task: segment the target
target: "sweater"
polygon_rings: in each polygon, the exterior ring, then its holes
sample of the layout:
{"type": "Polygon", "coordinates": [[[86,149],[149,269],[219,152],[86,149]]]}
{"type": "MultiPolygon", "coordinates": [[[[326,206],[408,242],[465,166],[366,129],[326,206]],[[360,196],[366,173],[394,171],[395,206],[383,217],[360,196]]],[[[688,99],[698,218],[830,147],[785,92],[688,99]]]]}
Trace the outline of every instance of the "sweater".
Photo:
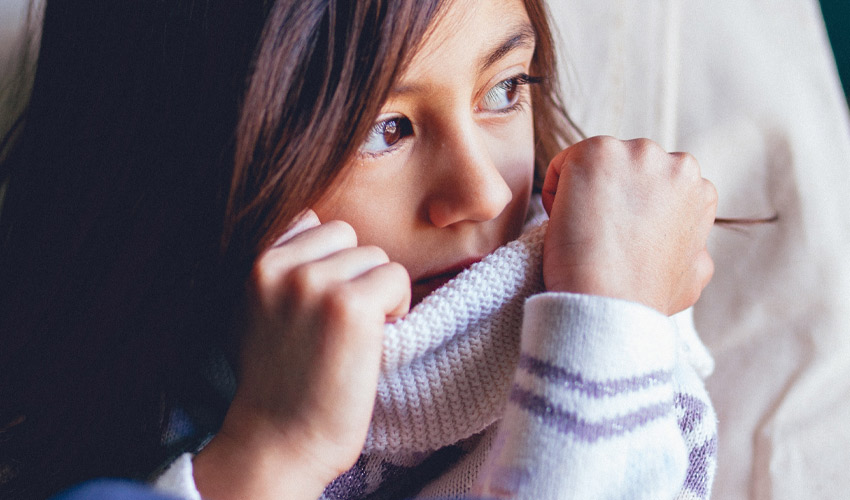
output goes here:
{"type": "MultiPolygon", "coordinates": [[[[708,498],[715,469],[716,451],[716,419],[701,379],[711,370],[711,360],[688,321],[681,324],[643,305],[610,298],[563,293],[540,293],[543,225],[502,248],[427,298],[400,322],[386,328],[381,377],[372,426],[362,455],[352,469],[327,486],[323,499],[469,497],[546,499],[575,498],[708,498]]],[[[189,499],[200,499],[192,477],[191,454],[182,455],[155,483],[157,489],[189,499]]]]}

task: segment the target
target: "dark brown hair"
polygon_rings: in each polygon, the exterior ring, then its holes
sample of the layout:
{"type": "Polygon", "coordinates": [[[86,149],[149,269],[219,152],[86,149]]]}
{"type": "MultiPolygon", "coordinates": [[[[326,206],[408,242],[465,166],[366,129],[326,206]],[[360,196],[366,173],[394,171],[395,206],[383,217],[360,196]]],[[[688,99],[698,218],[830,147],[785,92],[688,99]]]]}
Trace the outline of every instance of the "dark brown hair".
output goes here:
{"type": "MultiPolygon", "coordinates": [[[[0,219],[0,492],[3,498],[42,498],[73,483],[99,476],[144,478],[175,453],[190,448],[217,426],[229,401],[209,379],[209,360],[233,342],[230,322],[254,257],[295,215],[318,199],[343,171],[369,129],[389,91],[449,0],[288,0],[247,2],[234,0],[138,1],[116,7],[114,0],[81,0],[71,3],[47,3],[32,99],[15,133],[16,141],[0,171],[9,184],[0,219]],[[185,441],[166,440],[175,410],[204,409],[210,417],[193,419],[194,431],[185,441]]],[[[538,172],[570,138],[569,121],[557,93],[554,46],[541,0],[524,1],[538,40],[531,71],[546,79],[532,90],[538,172]]]]}
{"type": "Polygon", "coordinates": [[[243,265],[252,263],[257,251],[268,243],[273,234],[326,192],[358,147],[378,113],[392,85],[420,43],[445,2],[439,0],[404,2],[378,0],[362,2],[316,2],[278,1],[270,14],[259,48],[237,128],[234,172],[227,209],[224,244],[229,254],[241,256],[243,265]]]}

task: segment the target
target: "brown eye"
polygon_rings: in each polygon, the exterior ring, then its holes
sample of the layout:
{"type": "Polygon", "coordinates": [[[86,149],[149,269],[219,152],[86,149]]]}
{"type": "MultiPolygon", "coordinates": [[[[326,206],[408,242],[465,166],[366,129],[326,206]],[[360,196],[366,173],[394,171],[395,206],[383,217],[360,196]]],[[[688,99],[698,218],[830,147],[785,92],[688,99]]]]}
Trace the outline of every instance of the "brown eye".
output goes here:
{"type": "Polygon", "coordinates": [[[410,120],[402,116],[397,116],[375,123],[372,128],[369,135],[359,150],[368,154],[380,154],[390,149],[400,141],[414,132],[410,120]]]}
{"type": "Polygon", "coordinates": [[[401,131],[397,119],[393,119],[383,123],[383,136],[385,144],[389,146],[393,145],[400,140],[401,136],[401,131]]]}

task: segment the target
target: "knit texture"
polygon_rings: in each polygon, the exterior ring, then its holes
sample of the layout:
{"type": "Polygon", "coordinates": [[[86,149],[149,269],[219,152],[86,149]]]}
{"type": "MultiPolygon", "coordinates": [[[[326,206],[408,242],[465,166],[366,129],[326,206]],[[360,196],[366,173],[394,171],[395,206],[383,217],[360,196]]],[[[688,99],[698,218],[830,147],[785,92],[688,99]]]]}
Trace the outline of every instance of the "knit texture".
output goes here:
{"type": "Polygon", "coordinates": [[[504,408],[517,360],[525,298],[542,290],[542,250],[546,224],[526,232],[521,238],[500,248],[427,297],[401,320],[385,327],[382,366],[371,427],[363,451],[389,453],[430,451],[455,443],[483,430],[497,420],[504,408]]]}

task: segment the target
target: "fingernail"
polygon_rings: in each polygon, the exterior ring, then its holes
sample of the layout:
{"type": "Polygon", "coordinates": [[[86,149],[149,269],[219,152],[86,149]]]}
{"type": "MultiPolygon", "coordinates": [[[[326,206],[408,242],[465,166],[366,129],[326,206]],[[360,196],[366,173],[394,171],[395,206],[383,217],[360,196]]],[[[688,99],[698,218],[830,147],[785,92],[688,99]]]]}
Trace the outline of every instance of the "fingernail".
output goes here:
{"type": "Polygon", "coordinates": [[[299,234],[307,230],[320,224],[317,217],[313,211],[308,209],[297,216],[289,225],[284,233],[272,243],[272,248],[274,248],[282,245],[299,234]]]}

